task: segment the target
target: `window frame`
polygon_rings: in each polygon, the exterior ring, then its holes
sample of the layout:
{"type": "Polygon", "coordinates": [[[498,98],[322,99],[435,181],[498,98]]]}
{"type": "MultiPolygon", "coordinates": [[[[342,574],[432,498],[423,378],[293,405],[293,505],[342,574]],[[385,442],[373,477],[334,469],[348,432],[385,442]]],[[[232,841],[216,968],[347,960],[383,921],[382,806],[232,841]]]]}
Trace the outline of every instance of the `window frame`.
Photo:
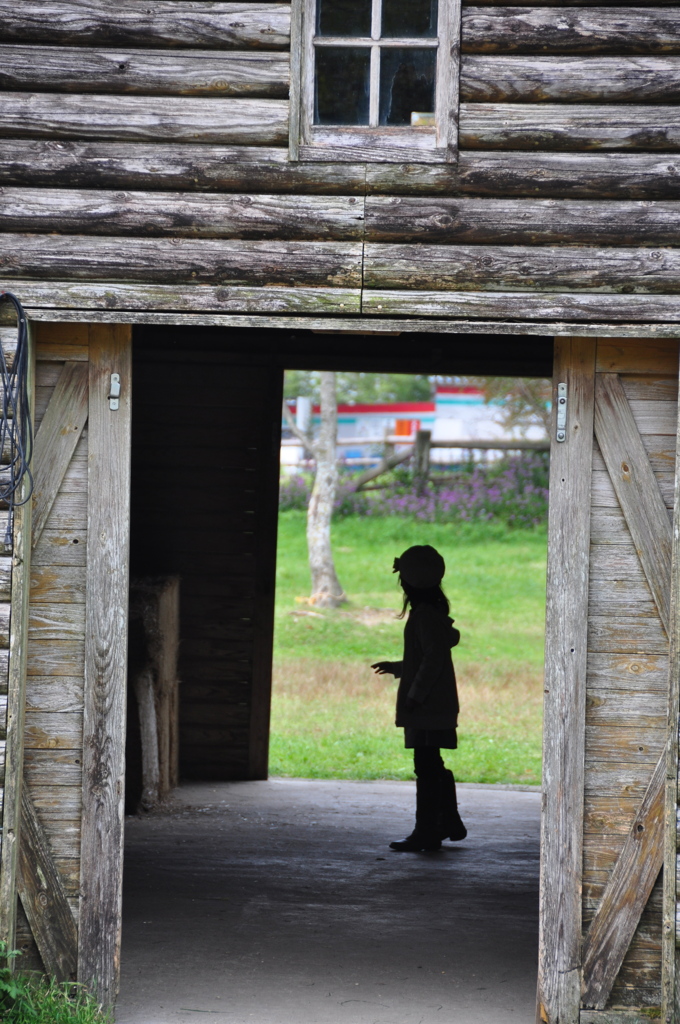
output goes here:
{"type": "MultiPolygon", "coordinates": [[[[407,41],[410,48],[435,48],[437,52],[437,67],[435,85],[435,127],[357,125],[353,126],[315,125],[313,121],[315,92],[314,74],[317,0],[291,0],[291,65],[289,158],[294,161],[416,163],[456,162],[458,154],[458,125],[461,0],[439,0],[437,35],[435,39],[380,38],[375,32],[382,0],[372,0],[373,30],[370,40],[359,37],[323,37],[319,46],[400,47],[407,41]]],[[[377,95],[377,73],[372,69],[371,94],[377,95]]]]}

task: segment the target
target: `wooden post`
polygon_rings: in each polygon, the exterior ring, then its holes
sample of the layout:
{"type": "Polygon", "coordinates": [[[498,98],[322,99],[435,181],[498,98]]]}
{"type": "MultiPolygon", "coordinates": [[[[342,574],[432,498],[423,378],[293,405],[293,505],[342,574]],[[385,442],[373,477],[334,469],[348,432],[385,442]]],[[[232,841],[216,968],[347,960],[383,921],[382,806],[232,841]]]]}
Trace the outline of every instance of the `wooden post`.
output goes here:
{"type": "MultiPolygon", "coordinates": [[[[32,520],[32,500],[15,509],[12,560],[11,601],[4,793],[2,821],[2,856],[0,862],[0,941],[6,942],[9,949],[13,949],[15,944],[17,897],[17,875],[19,860],[22,796],[28,620],[30,581],[32,520]]],[[[35,355],[31,335],[29,330],[28,373],[28,388],[29,406],[32,416],[34,401],[35,355]]],[[[28,492],[29,481],[25,477],[19,498],[24,500],[28,492]]]]}
{"type": "Polygon", "coordinates": [[[112,1006],[118,990],[120,959],[125,748],[130,468],[131,356],[131,329],[124,325],[89,325],[89,456],[88,479],[88,552],[86,582],[85,677],[83,744],[83,792],[78,977],[105,1006],[112,1006]],[[118,410],[110,409],[109,398],[112,373],[120,374],[121,393],[118,410]]]}
{"type": "Polygon", "coordinates": [[[676,444],[675,483],[670,598],[670,614],[668,628],[670,651],[669,674],[668,738],[665,781],[663,895],[662,940],[662,1011],[665,1024],[674,1024],[678,1018],[678,1005],[680,994],[678,990],[678,952],[676,948],[676,927],[677,895],[676,864],[678,853],[677,805],[678,801],[678,726],[680,710],[680,402],[676,444]]]}
{"type": "Polygon", "coordinates": [[[431,431],[423,430],[418,430],[416,435],[414,465],[414,479],[416,492],[420,497],[425,493],[429,475],[429,469],[431,438],[431,431]]]}
{"type": "Polygon", "coordinates": [[[567,383],[568,411],[565,442],[555,443],[555,425],[552,430],[547,591],[543,767],[543,789],[538,999],[537,1020],[553,1024],[578,1024],[581,987],[581,950],[582,928],[581,889],[583,834],[585,715],[591,474],[596,341],[591,339],[567,338],[555,340],[554,409],[558,383],[567,383]]]}

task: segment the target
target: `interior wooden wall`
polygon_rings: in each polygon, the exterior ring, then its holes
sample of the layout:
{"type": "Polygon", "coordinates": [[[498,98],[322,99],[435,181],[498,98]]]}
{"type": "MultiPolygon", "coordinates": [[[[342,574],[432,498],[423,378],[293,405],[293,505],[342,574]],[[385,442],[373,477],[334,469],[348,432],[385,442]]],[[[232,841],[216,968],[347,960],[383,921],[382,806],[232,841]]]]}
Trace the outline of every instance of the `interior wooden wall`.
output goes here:
{"type": "Polygon", "coordinates": [[[180,772],[183,778],[238,779],[266,777],[272,640],[282,370],[249,364],[247,357],[200,350],[200,338],[184,334],[184,346],[167,351],[145,350],[142,340],[135,348],[132,453],[132,531],[131,570],[133,575],[179,574],[180,580],[180,772]]]}

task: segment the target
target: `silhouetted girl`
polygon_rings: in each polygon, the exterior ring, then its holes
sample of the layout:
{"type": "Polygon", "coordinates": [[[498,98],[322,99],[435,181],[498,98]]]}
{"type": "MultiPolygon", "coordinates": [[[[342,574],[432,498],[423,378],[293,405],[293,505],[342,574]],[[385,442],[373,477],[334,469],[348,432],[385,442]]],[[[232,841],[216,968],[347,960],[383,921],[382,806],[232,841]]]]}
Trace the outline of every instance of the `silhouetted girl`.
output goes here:
{"type": "Polygon", "coordinates": [[[409,547],[394,563],[393,571],[398,572],[404,595],[402,618],[410,608],[404,631],[404,652],[402,662],[377,662],[371,666],[378,674],[392,674],[401,680],[397,697],[396,726],[404,727],[406,748],[413,748],[417,790],[415,830],[406,839],[389,843],[392,849],[411,852],[440,849],[442,839],[463,840],[467,831],[458,813],[454,775],[445,766],[440,753],[441,748],[455,749],[457,745],[456,729],[459,706],[451,650],[459,641],[460,635],[449,615],[449,603],[440,585],[445,572],[445,564],[441,555],[430,545],[409,547]]]}

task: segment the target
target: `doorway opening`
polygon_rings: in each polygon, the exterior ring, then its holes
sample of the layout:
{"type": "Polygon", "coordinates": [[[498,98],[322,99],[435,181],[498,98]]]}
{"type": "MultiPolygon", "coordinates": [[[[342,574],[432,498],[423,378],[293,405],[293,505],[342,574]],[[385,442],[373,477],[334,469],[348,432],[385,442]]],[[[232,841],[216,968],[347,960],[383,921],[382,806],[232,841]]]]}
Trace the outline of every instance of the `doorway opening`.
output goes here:
{"type": "MultiPolygon", "coordinates": [[[[462,844],[443,864],[434,859],[390,860],[386,842],[411,817],[412,789],[397,779],[362,781],[266,779],[269,732],[268,672],[271,666],[281,401],[284,365],[307,365],[322,342],[329,362],[369,360],[415,373],[412,341],[373,339],[374,351],[366,353],[366,338],[319,340],[307,332],[231,333],[201,329],[188,338],[185,331],[147,328],[136,331],[133,431],[132,574],[180,576],[180,795],[162,814],[128,819],[122,990],[118,1017],[130,1024],[192,1020],[198,1010],[225,1019],[339,1021],[438,1019],[445,994],[452,1019],[467,1024],[533,1001],[536,943],[539,798],[532,790],[470,790],[467,800],[476,838],[465,853],[462,844]],[[176,965],[180,955],[190,971],[159,970],[159,961],[176,965]],[[500,942],[488,942],[490,921],[500,942]]],[[[391,628],[398,605],[387,565],[385,596],[367,597],[366,606],[383,609],[375,630],[391,628]]],[[[522,350],[523,363],[550,367],[550,341],[522,350]]],[[[486,353],[495,353],[500,373],[510,364],[506,344],[488,338],[486,353]]],[[[466,341],[456,350],[465,371],[479,369],[466,341]]],[[[398,736],[391,726],[393,748],[401,757],[398,736]]],[[[435,361],[442,365],[441,343],[436,340],[435,361]]]]}

